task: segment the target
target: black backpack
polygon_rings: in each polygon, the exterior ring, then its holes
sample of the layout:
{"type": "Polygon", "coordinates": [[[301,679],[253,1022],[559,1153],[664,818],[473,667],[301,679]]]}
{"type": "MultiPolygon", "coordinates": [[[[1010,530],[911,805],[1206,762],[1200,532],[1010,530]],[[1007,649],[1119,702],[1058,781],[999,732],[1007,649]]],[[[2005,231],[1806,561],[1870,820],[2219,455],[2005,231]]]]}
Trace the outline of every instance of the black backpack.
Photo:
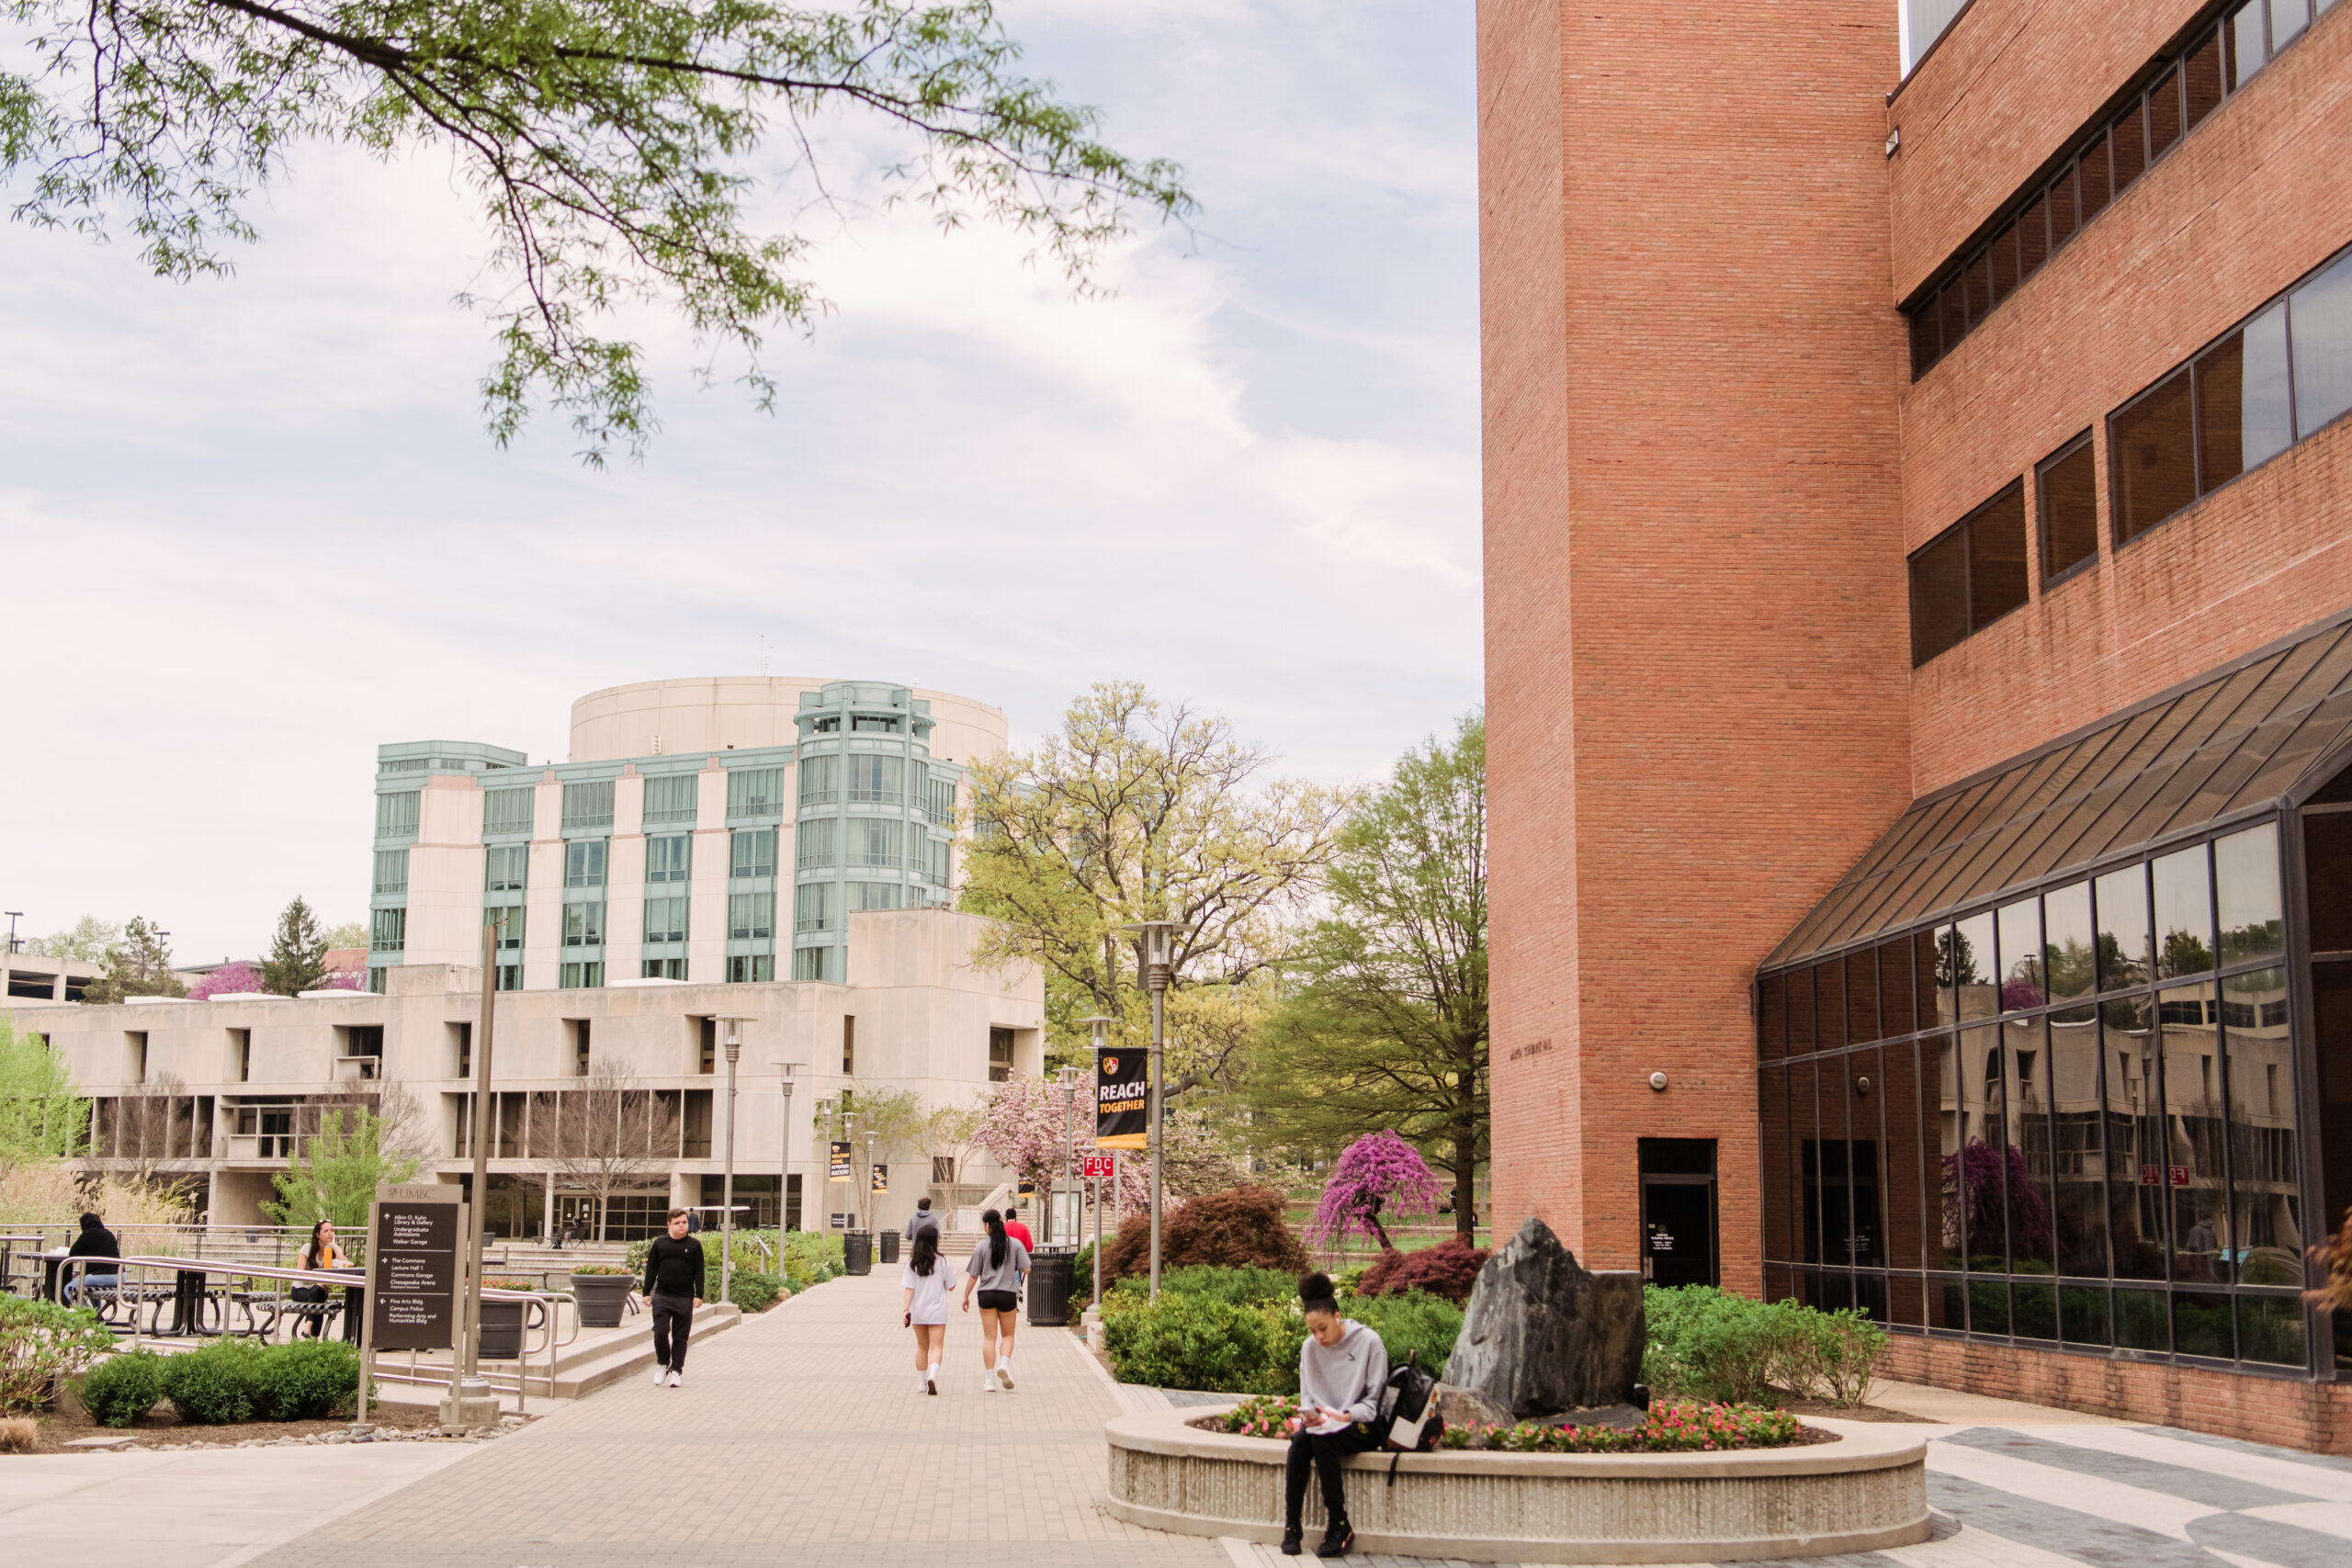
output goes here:
{"type": "Polygon", "coordinates": [[[1430,1452],[1436,1448],[1445,1424],[1433,1408],[1436,1380],[1417,1367],[1418,1352],[1409,1352],[1406,1364],[1392,1372],[1382,1395],[1377,1430],[1385,1448],[1394,1453],[1388,1484],[1393,1485],[1397,1462],[1406,1452],[1430,1452]]]}

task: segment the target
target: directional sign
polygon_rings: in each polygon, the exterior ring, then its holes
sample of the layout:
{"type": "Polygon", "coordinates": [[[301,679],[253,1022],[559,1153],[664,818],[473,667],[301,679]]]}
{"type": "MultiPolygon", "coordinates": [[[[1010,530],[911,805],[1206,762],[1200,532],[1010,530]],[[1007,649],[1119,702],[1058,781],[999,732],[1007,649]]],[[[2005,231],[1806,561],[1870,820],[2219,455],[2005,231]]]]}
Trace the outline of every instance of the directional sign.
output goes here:
{"type": "Polygon", "coordinates": [[[374,1350],[444,1349],[453,1347],[458,1266],[459,1204],[450,1201],[405,1201],[386,1199],[373,1205],[375,1223],[369,1252],[372,1278],[368,1292],[374,1350]]]}
{"type": "Polygon", "coordinates": [[[1114,1178],[1114,1156],[1108,1155],[1085,1156],[1082,1164],[1082,1177],[1086,1179],[1110,1179],[1114,1178]]]}

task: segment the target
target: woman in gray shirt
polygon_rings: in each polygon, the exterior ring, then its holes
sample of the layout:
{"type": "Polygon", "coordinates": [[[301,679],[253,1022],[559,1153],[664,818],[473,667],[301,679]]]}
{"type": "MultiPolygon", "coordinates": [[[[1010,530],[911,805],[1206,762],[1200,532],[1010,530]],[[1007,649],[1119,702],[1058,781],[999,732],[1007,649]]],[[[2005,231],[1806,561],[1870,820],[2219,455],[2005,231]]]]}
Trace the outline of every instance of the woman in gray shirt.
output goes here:
{"type": "Polygon", "coordinates": [[[1299,1291],[1309,1333],[1302,1344],[1300,1360],[1300,1415],[1293,1418],[1285,1477],[1285,1528],[1280,1549],[1284,1555],[1299,1555],[1303,1543],[1303,1511],[1310,1469],[1319,1477],[1328,1527],[1316,1554],[1328,1560],[1344,1557],[1355,1538],[1346,1515],[1342,1466],[1347,1456],[1378,1447],[1368,1427],[1377,1416],[1388,1376],[1387,1355],[1380,1337],[1366,1325],[1340,1317],[1332,1283],[1327,1274],[1313,1272],[1304,1278],[1299,1291]]]}
{"type": "Polygon", "coordinates": [[[1031,1262],[1025,1247],[1007,1234],[1001,1212],[990,1208],[981,1214],[988,1235],[975,1248],[967,1267],[967,1283],[962,1310],[970,1311],[977,1290],[982,1322],[983,1392],[994,1392],[1000,1383],[1008,1391],[1014,1386],[1010,1366],[1020,1292],[1031,1262]]]}

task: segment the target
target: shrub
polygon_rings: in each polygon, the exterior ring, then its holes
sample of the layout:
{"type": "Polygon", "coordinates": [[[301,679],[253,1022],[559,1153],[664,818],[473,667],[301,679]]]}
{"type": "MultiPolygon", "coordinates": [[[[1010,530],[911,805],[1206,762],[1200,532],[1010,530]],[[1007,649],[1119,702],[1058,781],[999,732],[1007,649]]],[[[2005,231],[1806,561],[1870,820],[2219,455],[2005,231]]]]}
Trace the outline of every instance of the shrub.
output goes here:
{"type": "Polygon", "coordinates": [[[1102,1315],[1106,1352],[1120,1380],[1160,1387],[1252,1393],[1294,1393],[1297,1387],[1297,1348],[1305,1329],[1296,1307],[1272,1303],[1239,1304],[1208,1294],[1164,1292],[1157,1303],[1125,1292],[1105,1295],[1102,1315]]]}
{"type": "Polygon", "coordinates": [[[569,1272],[574,1276],[604,1277],[641,1275],[642,1266],[635,1270],[622,1265],[598,1264],[588,1264],[571,1268],[569,1272]]]}
{"type": "Polygon", "coordinates": [[[1363,1272],[1355,1288],[1361,1295],[1374,1296],[1416,1290],[1443,1298],[1458,1305],[1466,1303],[1491,1249],[1471,1247],[1457,1235],[1433,1247],[1408,1252],[1387,1251],[1363,1272]]]}
{"type": "MultiPolygon", "coordinates": [[[[1163,1216],[1162,1270],[1191,1265],[1267,1268],[1296,1277],[1310,1269],[1310,1258],[1285,1222],[1285,1201],[1281,1193],[1261,1186],[1244,1186],[1192,1199],[1163,1216]]],[[[1149,1220],[1148,1213],[1130,1216],[1105,1248],[1103,1268],[1106,1285],[1149,1269],[1149,1220]]]]}
{"type": "Polygon", "coordinates": [[[30,1453],[36,1448],[39,1437],[39,1425],[33,1418],[21,1416],[0,1417],[0,1452],[30,1453]]]}
{"type": "MultiPolygon", "coordinates": [[[[1462,1308],[1441,1297],[1416,1291],[1374,1297],[1360,1297],[1343,1308],[1345,1314],[1373,1329],[1381,1337],[1392,1369],[1404,1365],[1409,1354],[1418,1352],[1417,1365],[1433,1377],[1441,1377],[1462,1328],[1464,1316],[1462,1308]]],[[[1297,1347],[1291,1348],[1295,1360],[1297,1347]]]]}
{"type": "Polygon", "coordinates": [[[784,1234],[780,1250],[784,1283],[797,1292],[845,1273],[845,1241],[842,1235],[826,1232],[795,1231],[784,1234]]]}
{"type": "Polygon", "coordinates": [[[1849,1406],[1862,1400],[1888,1342],[1884,1329],[1852,1309],[1826,1313],[1789,1301],[1767,1304],[1707,1287],[1648,1288],[1644,1292],[1648,1343],[1644,1361],[1644,1379],[1655,1391],[1728,1403],[1754,1403],[1776,1387],[1798,1397],[1818,1397],[1849,1406]]]}
{"type": "Polygon", "coordinates": [[[0,1414],[38,1410],[58,1385],[85,1372],[113,1346],[114,1337],[94,1312],[0,1293],[0,1414]]]}
{"type": "Polygon", "coordinates": [[[1845,1308],[1826,1313],[1785,1303],[1792,1322],[1774,1382],[1794,1393],[1817,1397],[1848,1408],[1862,1403],[1888,1343],[1887,1330],[1858,1311],[1845,1308]]]}
{"type": "MultiPolygon", "coordinates": [[[[1162,1269],[1162,1292],[1212,1296],[1235,1305],[1287,1303],[1297,1299],[1299,1277],[1272,1269],[1251,1267],[1232,1268],[1193,1265],[1177,1269],[1162,1269]]],[[[1129,1295],[1148,1297],[1148,1270],[1120,1280],[1113,1289],[1129,1295]]]]}
{"type": "MultiPolygon", "coordinates": [[[[784,1287],[782,1276],[744,1269],[739,1267],[731,1278],[732,1303],[746,1314],[764,1311],[775,1303],[784,1287]]],[[[713,1266],[707,1275],[706,1300],[715,1301],[731,1299],[722,1294],[719,1270],[713,1266]]]]}
{"type": "Polygon", "coordinates": [[[244,1338],[222,1338],[194,1351],[164,1359],[164,1393],[185,1423],[206,1425],[237,1424],[252,1419],[260,1397],[262,1348],[244,1338]]]}
{"type": "Polygon", "coordinates": [[[254,1417],[280,1421],[330,1419],[351,1413],[356,1407],[361,1359],[356,1347],[337,1340],[306,1340],[264,1348],[258,1361],[253,1400],[254,1417]]]}
{"type": "Polygon", "coordinates": [[[147,1414],[164,1394],[164,1359],[148,1350],[117,1354],[93,1367],[81,1380],[78,1397],[94,1420],[107,1427],[127,1427],[147,1414]]]}

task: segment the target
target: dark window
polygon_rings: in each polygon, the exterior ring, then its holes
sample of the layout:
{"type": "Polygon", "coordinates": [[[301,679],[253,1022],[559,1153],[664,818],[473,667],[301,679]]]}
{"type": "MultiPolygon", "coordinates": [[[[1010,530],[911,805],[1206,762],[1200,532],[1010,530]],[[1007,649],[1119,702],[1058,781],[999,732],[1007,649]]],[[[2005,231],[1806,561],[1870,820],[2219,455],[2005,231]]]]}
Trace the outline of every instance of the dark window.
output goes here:
{"type": "Polygon", "coordinates": [[[2276,306],[2202,355],[2196,363],[2199,493],[2207,493],[2292,445],[2285,308],[2276,306]]]}
{"type": "Polygon", "coordinates": [[[2185,366],[2113,417],[2109,427],[2116,544],[2125,544],[2196,500],[2191,381],[2185,366]]]}
{"type": "Polygon", "coordinates": [[[1758,993],[1758,1053],[1761,1060],[1778,1060],[1787,1055],[1786,1014],[1786,983],[1782,976],[1775,975],[1762,980],[1758,993]]]}
{"type": "Polygon", "coordinates": [[[2352,953],[2352,813],[2310,813],[2304,818],[2311,950],[2316,953],[2352,953]]]}
{"type": "Polygon", "coordinates": [[[2079,160],[2080,189],[2080,223],[2087,225],[2109,203],[2113,188],[2110,178],[2109,137],[2101,135],[2086,147],[2079,160]]]}
{"type": "Polygon", "coordinates": [[[2037,270],[2046,258],[2052,247],[2049,233],[2049,199],[2038,195],[2019,217],[2018,230],[2019,239],[2021,276],[2029,276],[2037,270]]]}
{"type": "Polygon", "coordinates": [[[1910,319],[1911,348],[1915,378],[1939,356],[1939,312],[1932,307],[1917,311],[1910,319]]]}
{"type": "Polygon", "coordinates": [[[1006,1082],[1011,1078],[1014,1063],[1014,1030],[1003,1027],[990,1027],[989,1039],[989,1077],[990,1082],[1006,1082]]]}
{"type": "Polygon", "coordinates": [[[2210,35],[2191,51],[2183,66],[2187,127],[2192,129],[2220,104],[2223,96],[2221,36],[2218,31],[2210,35]]]}
{"type": "Polygon", "coordinates": [[[1966,333],[1968,324],[1964,301],[1964,289],[1962,279],[1956,274],[1944,286],[1939,297],[1938,311],[1941,326],[1940,337],[1944,352],[1948,353],[1966,333]]]}
{"type": "Polygon", "coordinates": [[[2097,557],[2097,530],[2094,454],[2091,435],[2086,432],[2038,468],[2036,482],[2040,518],[2042,576],[2045,585],[2097,557]]]}
{"type": "Polygon", "coordinates": [[[2071,164],[2051,186],[2049,192],[2051,217],[2051,247],[2053,252],[2075,233],[2079,225],[2077,216],[2077,171],[2071,164]]]}
{"type": "Polygon", "coordinates": [[[842,1073],[846,1076],[854,1076],[855,1072],[855,1021],[854,1015],[844,1015],[842,1030],[842,1073]]]}
{"type": "Polygon", "coordinates": [[[2017,229],[2012,225],[2000,231],[1992,243],[1990,250],[1993,302],[1996,304],[2015,292],[2020,277],[2017,229]]]}
{"type": "Polygon", "coordinates": [[[2028,591],[2022,481],[2017,481],[1910,558],[1910,587],[1915,668],[2027,602],[2028,591]]]}
{"type": "Polygon", "coordinates": [[[1865,1044],[1891,1032],[1879,1027],[1879,992],[1874,949],[1864,949],[1848,955],[1844,961],[1849,1043],[1865,1044]]]}
{"type": "Polygon", "coordinates": [[[2152,158],[2161,156],[2180,136],[2183,130],[2179,72],[2165,73],[2150,90],[2147,101],[2147,114],[2149,142],[2152,158]]]}
{"type": "Polygon", "coordinates": [[[1788,1020],[1789,1055],[1792,1056],[1809,1055],[1816,1048],[1815,1040],[1813,976],[1812,969],[1802,969],[1788,975],[1788,1020]]]}
{"type": "Polygon", "coordinates": [[[2147,164],[2146,130],[2147,117],[2143,104],[2135,104],[2117,119],[2109,140],[2114,162],[2113,190],[2118,197],[2143,173],[2147,164]]]}
{"type": "Polygon", "coordinates": [[[1980,253],[1967,266],[1964,273],[1965,291],[1969,324],[1972,328],[1982,321],[1989,312],[1991,306],[1989,267],[1987,255],[1980,253]]]}

